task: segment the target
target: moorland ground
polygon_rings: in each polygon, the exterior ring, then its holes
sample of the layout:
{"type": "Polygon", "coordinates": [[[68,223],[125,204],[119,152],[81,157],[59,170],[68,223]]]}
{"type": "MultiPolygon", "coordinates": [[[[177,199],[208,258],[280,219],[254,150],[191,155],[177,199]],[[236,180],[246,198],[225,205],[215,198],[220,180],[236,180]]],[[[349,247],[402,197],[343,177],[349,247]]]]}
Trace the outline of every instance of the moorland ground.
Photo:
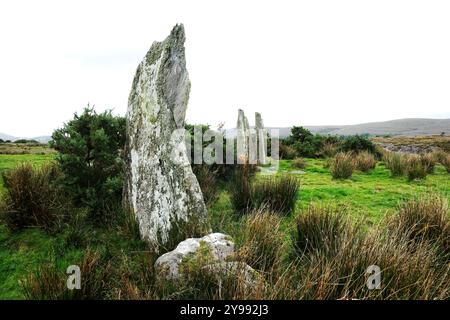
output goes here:
{"type": "MultiPolygon", "coordinates": [[[[345,207],[355,220],[363,220],[366,228],[376,224],[391,212],[395,211],[402,202],[429,193],[439,194],[450,201],[450,182],[449,175],[443,166],[437,165],[433,173],[422,180],[409,181],[406,177],[392,177],[382,160],[378,162],[375,169],[366,173],[356,171],[350,179],[340,180],[332,179],[326,159],[306,159],[306,167],[301,170],[294,168],[292,160],[281,160],[278,175],[291,175],[300,182],[300,190],[297,195],[296,208],[292,214],[281,218],[281,228],[286,242],[291,241],[291,234],[295,226],[295,218],[311,204],[330,205],[345,207]]],[[[12,232],[2,223],[0,229],[0,299],[20,299],[26,297],[21,285],[22,281],[38,270],[39,266],[51,262],[63,271],[66,266],[81,260],[85,252],[83,246],[67,246],[67,233],[52,235],[43,232],[40,228],[30,227],[18,232],[12,232]]],[[[113,257],[118,256],[133,259],[137,256],[145,260],[145,248],[139,240],[122,241],[125,236],[119,229],[116,233],[98,228],[91,231],[94,235],[88,246],[106,251],[113,257]]],[[[235,214],[227,187],[222,187],[216,200],[209,203],[209,212],[214,232],[223,232],[239,239],[239,227],[245,218],[235,214]]],[[[29,162],[38,167],[45,163],[54,159],[54,154],[51,149],[42,146],[30,147],[26,150],[13,144],[12,148],[18,148],[21,154],[0,154],[0,174],[24,162],[29,162]]],[[[0,181],[0,194],[5,192],[2,179],[0,181]]],[[[262,180],[268,178],[257,173],[255,179],[262,180]]]]}

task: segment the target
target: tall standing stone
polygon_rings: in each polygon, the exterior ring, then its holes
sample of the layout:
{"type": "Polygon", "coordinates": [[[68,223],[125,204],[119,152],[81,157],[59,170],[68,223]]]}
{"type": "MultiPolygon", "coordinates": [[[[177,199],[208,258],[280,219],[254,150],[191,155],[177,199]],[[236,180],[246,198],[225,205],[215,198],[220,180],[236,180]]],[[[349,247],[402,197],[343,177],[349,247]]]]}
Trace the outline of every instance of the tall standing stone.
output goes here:
{"type": "Polygon", "coordinates": [[[176,25],[164,42],[154,42],[137,69],[129,98],[127,114],[127,140],[125,150],[125,160],[126,164],[125,175],[124,198],[125,204],[132,209],[138,222],[141,235],[157,252],[162,247],[170,247],[189,236],[198,235],[207,229],[207,211],[198,182],[191,169],[186,150],[184,129],[185,121],[185,114],[189,97],[190,83],[185,61],[185,35],[183,25],[176,25]]]}
{"type": "Polygon", "coordinates": [[[249,150],[249,122],[242,109],[238,109],[237,132],[237,162],[241,164],[244,163],[248,160],[249,150]]]}
{"type": "Polygon", "coordinates": [[[267,135],[265,130],[264,127],[263,121],[260,113],[256,112],[255,115],[255,125],[256,133],[258,137],[258,159],[261,164],[265,164],[267,159],[267,135]]]}

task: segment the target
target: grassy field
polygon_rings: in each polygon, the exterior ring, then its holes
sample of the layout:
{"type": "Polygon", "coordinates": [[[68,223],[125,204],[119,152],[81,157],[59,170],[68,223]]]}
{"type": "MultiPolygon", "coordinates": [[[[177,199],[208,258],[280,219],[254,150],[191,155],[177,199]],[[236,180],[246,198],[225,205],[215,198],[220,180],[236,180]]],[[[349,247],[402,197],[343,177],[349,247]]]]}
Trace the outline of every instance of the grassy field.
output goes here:
{"type": "MultiPolygon", "coordinates": [[[[322,159],[307,159],[307,167],[303,171],[293,168],[290,161],[281,161],[279,174],[291,174],[296,176],[300,183],[300,188],[295,213],[283,219],[282,225],[288,239],[296,215],[301,214],[301,210],[312,203],[330,203],[340,206],[346,206],[355,218],[364,218],[369,226],[378,222],[390,211],[395,209],[400,202],[430,192],[436,192],[450,199],[450,176],[441,165],[437,166],[434,173],[428,176],[425,180],[409,182],[405,177],[393,178],[382,162],[378,163],[376,169],[369,173],[354,173],[352,179],[340,181],[332,179],[329,169],[325,168],[326,161],[322,159]]],[[[81,256],[81,251],[74,248],[64,248],[64,237],[60,235],[51,237],[38,229],[32,228],[13,234],[4,225],[0,225],[0,299],[17,299],[24,298],[19,282],[40,264],[57,259],[61,267],[72,264],[81,256]]],[[[214,231],[227,233],[234,237],[240,223],[240,218],[234,215],[228,192],[223,188],[218,198],[209,208],[214,231]]],[[[29,161],[37,165],[53,159],[52,153],[42,154],[0,155],[0,173],[12,168],[22,162],[29,161]]],[[[121,246],[121,241],[119,237],[118,240],[108,245],[113,250],[130,250],[121,246]]],[[[4,192],[2,181],[0,179],[0,193],[4,192]]],[[[257,175],[256,179],[264,179],[264,176],[257,175]]],[[[108,240],[113,236],[108,235],[108,240]]]]}

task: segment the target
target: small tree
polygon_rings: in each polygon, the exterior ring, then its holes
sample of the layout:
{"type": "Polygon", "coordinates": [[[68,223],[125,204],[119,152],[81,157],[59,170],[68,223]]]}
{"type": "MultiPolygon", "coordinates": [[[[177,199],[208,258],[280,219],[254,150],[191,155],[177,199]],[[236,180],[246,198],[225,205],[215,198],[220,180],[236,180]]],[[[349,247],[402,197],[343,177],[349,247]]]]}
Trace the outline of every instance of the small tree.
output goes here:
{"type": "Polygon", "coordinates": [[[59,163],[64,176],[62,184],[72,197],[76,205],[87,206],[95,219],[104,218],[104,213],[112,206],[118,204],[121,200],[123,177],[123,169],[121,155],[125,141],[125,118],[112,115],[111,111],[106,111],[98,115],[93,108],[88,106],[81,115],[75,113],[74,119],[65,124],[62,128],[54,131],[50,145],[59,152],[56,158],[59,163]]]}

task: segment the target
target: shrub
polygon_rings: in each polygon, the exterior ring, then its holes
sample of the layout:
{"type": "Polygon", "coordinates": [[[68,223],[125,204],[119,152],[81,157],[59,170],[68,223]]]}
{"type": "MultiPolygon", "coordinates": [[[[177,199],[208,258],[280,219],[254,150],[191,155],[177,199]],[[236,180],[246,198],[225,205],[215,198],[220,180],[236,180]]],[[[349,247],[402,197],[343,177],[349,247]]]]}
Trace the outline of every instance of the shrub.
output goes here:
{"type": "Polygon", "coordinates": [[[405,172],[407,176],[410,181],[418,179],[422,179],[426,178],[427,174],[427,168],[423,163],[421,157],[417,155],[410,155],[406,157],[406,161],[405,172]]]}
{"type": "Polygon", "coordinates": [[[121,151],[124,147],[125,137],[125,119],[121,117],[114,117],[110,110],[98,115],[93,108],[88,106],[81,115],[75,114],[73,119],[53,133],[51,146],[59,152],[56,158],[65,177],[62,181],[64,188],[72,197],[76,205],[89,207],[92,220],[100,222],[113,217],[106,217],[105,214],[111,206],[121,202],[122,188],[122,166],[121,151]]]}
{"type": "Polygon", "coordinates": [[[242,236],[242,245],[238,251],[238,257],[255,269],[265,271],[272,271],[278,267],[280,263],[283,245],[282,234],[280,231],[280,217],[275,214],[262,210],[258,210],[253,212],[244,219],[241,232],[242,236]]]}
{"type": "Polygon", "coordinates": [[[297,197],[297,193],[299,189],[299,185],[296,177],[287,175],[260,180],[251,185],[250,198],[251,209],[259,209],[263,208],[266,210],[283,215],[287,215],[294,210],[297,197]]]}
{"type": "Polygon", "coordinates": [[[405,170],[405,162],[404,157],[402,154],[393,152],[386,152],[383,158],[386,168],[390,170],[392,176],[401,176],[404,174],[405,170]]]}
{"type": "Polygon", "coordinates": [[[351,135],[353,136],[348,136],[343,139],[341,149],[344,152],[351,152],[358,153],[356,152],[366,151],[375,155],[377,154],[377,151],[376,146],[373,142],[369,140],[367,136],[363,135],[351,135]]]}
{"type": "Polygon", "coordinates": [[[376,167],[376,160],[373,154],[370,153],[366,151],[359,152],[355,159],[355,167],[359,170],[363,172],[368,172],[376,167]]]}
{"type": "Polygon", "coordinates": [[[435,166],[437,161],[436,160],[435,156],[431,153],[425,153],[427,154],[423,154],[420,156],[422,164],[425,168],[427,173],[431,175],[434,171],[435,166]]]}
{"type": "Polygon", "coordinates": [[[61,176],[60,170],[56,164],[52,163],[46,163],[40,168],[35,168],[29,163],[23,163],[12,170],[5,173],[3,177],[6,191],[4,214],[4,220],[11,230],[19,230],[31,226],[37,226],[42,227],[45,231],[50,232],[54,231],[55,229],[68,213],[67,201],[64,197],[56,182],[61,176]]]}
{"type": "Polygon", "coordinates": [[[306,168],[307,164],[306,160],[303,158],[295,158],[292,162],[292,167],[300,169],[302,169],[306,168]]]}
{"type": "Polygon", "coordinates": [[[352,154],[350,153],[346,153],[340,152],[332,159],[330,164],[331,166],[331,173],[334,179],[347,179],[351,178],[354,169],[353,158],[352,154]]]}

